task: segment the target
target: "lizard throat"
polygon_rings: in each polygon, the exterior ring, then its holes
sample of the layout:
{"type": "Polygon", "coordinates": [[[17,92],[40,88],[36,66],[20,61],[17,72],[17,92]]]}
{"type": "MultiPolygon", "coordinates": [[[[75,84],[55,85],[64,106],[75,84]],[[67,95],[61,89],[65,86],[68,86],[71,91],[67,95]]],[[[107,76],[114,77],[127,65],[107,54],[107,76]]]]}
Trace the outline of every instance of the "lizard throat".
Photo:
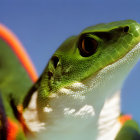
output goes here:
{"type": "MultiPolygon", "coordinates": [[[[116,136],[122,125],[118,122],[118,118],[120,114],[120,92],[116,92],[113,96],[108,99],[103,106],[100,111],[95,108],[91,105],[85,104],[85,103],[84,99],[82,102],[78,99],[71,98],[71,103],[73,104],[68,104],[65,102],[61,103],[65,106],[59,105],[62,101],[61,97],[55,98],[55,104],[51,104],[51,111],[48,107],[43,110],[46,111],[47,121],[45,122],[40,122],[37,117],[37,113],[35,108],[36,100],[36,95],[32,97],[32,100],[28,108],[25,112],[24,115],[26,119],[26,122],[31,130],[36,133],[39,138],[52,140],[57,138],[61,139],[65,139],[67,138],[69,140],[77,138],[78,139],[85,140],[85,138],[89,139],[106,140],[106,139],[111,140],[116,136]],[[58,133],[55,136],[54,133],[58,133]],[[32,114],[33,115],[28,115],[28,114],[32,114]],[[111,109],[114,108],[113,110],[111,109]]],[[[65,101],[64,98],[65,98],[63,95],[63,101],[65,101]]],[[[53,101],[51,102],[54,102],[54,98],[53,101]]]]}

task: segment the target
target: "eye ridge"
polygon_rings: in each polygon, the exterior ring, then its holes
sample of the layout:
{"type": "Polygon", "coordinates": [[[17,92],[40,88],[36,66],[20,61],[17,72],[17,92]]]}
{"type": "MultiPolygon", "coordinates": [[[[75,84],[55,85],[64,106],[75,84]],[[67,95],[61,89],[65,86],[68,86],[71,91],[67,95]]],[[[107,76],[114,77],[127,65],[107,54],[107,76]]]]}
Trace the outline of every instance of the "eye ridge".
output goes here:
{"type": "Polygon", "coordinates": [[[79,45],[78,46],[81,56],[86,57],[88,57],[94,54],[97,50],[98,42],[93,38],[85,36],[82,36],[79,42],[79,45]]]}

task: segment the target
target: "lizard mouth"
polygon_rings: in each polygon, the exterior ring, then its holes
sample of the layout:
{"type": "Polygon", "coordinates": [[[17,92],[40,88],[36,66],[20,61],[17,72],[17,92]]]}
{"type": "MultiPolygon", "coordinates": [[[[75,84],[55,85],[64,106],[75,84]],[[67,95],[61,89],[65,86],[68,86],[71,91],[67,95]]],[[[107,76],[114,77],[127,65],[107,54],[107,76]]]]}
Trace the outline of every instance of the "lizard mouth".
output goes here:
{"type": "Polygon", "coordinates": [[[111,68],[118,66],[116,65],[129,64],[134,63],[134,65],[137,61],[137,60],[140,56],[140,42],[137,44],[129,51],[123,56],[117,60],[117,61],[113,63],[108,65],[101,70],[102,71],[105,69],[111,69],[109,68],[113,69],[111,68]]]}

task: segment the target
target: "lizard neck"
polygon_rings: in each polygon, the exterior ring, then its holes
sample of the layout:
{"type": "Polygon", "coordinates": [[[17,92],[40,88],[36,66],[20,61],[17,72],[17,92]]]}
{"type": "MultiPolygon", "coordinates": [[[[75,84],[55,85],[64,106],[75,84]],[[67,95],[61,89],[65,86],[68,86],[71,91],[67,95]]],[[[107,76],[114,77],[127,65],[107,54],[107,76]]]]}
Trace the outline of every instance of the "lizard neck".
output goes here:
{"type": "MultiPolygon", "coordinates": [[[[100,106],[98,102],[91,104],[87,104],[86,98],[82,100],[80,99],[75,99],[70,96],[61,96],[54,98],[52,98],[49,102],[49,106],[44,107],[44,111],[46,114],[46,118],[47,116],[46,122],[42,125],[44,125],[44,130],[40,133],[38,133],[38,138],[39,136],[40,140],[45,139],[53,140],[54,139],[68,139],[66,140],[77,139],[84,140],[86,139],[91,140],[95,139],[102,140],[113,140],[117,134],[121,127],[121,125],[118,121],[118,118],[120,114],[120,92],[118,91],[112,96],[103,103],[101,102],[100,101],[100,106]]],[[[42,122],[39,123],[42,124],[42,122]]]]}
{"type": "Polygon", "coordinates": [[[99,131],[98,136],[98,140],[114,140],[116,136],[122,125],[118,120],[120,119],[118,119],[119,117],[121,112],[120,105],[120,91],[119,91],[117,92],[116,92],[113,96],[106,100],[104,105],[99,116],[98,125],[98,129],[99,131]]]}

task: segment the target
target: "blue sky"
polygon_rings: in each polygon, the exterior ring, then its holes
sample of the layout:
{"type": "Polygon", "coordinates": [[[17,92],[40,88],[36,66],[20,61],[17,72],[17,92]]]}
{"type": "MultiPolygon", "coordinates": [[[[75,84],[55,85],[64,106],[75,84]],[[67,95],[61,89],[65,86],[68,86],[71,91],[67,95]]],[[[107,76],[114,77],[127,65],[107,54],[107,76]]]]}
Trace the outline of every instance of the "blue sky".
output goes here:
{"type": "MultiPolygon", "coordinates": [[[[78,34],[82,30],[86,27],[99,23],[115,21],[127,19],[133,19],[140,23],[140,1],[138,0],[131,1],[127,0],[92,0],[31,0],[25,1],[21,0],[14,0],[10,1],[6,0],[1,0],[0,5],[0,22],[4,24],[12,30],[18,37],[25,47],[29,54],[39,74],[41,74],[49,59],[54,52],[65,39],[72,35],[78,34]]],[[[122,97],[123,101],[122,104],[122,108],[125,113],[129,113],[133,114],[134,118],[140,123],[140,113],[139,109],[140,103],[140,72],[139,74],[140,68],[140,61],[132,71],[126,80],[123,87],[122,92],[123,92],[122,97]]]]}

